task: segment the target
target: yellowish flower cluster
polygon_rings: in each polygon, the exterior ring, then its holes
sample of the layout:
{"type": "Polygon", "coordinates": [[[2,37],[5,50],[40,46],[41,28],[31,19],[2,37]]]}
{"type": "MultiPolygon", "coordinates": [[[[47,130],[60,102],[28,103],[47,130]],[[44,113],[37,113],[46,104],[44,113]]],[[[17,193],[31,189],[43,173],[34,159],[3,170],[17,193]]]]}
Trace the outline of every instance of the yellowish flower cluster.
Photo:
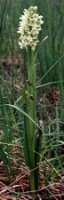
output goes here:
{"type": "Polygon", "coordinates": [[[26,48],[26,50],[29,46],[34,52],[39,41],[38,39],[38,35],[41,29],[41,25],[44,23],[43,18],[43,16],[39,15],[38,16],[37,10],[37,6],[30,6],[28,10],[26,9],[25,8],[23,14],[20,18],[19,27],[17,32],[20,34],[19,41],[18,43],[21,49],[26,48]]]}

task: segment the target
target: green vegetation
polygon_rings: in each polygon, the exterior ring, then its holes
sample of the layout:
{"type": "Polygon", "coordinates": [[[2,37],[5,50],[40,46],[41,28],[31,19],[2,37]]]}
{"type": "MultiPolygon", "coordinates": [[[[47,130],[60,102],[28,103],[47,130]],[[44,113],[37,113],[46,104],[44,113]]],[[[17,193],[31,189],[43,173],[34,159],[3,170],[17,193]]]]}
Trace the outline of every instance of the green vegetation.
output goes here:
{"type": "MultiPolygon", "coordinates": [[[[30,139],[28,133],[30,125],[31,129],[34,135],[34,130],[38,132],[37,137],[42,131],[41,140],[42,145],[39,148],[40,143],[36,144],[36,163],[38,162],[40,168],[41,161],[43,164],[43,175],[45,183],[45,186],[47,186],[55,181],[58,176],[62,179],[60,172],[64,170],[64,133],[63,135],[64,129],[64,65],[64,5],[64,1],[46,0],[39,0],[41,1],[31,0],[0,0],[0,158],[3,162],[9,179],[9,183],[12,182],[12,178],[14,175],[15,171],[21,163],[22,159],[24,160],[24,133],[26,128],[28,139],[28,143],[30,139]],[[28,112],[23,107],[24,103],[26,104],[25,99],[23,99],[24,91],[23,91],[26,74],[27,72],[25,68],[26,62],[26,55],[19,49],[18,42],[18,36],[17,32],[19,20],[24,8],[28,8],[30,5],[34,5],[38,6],[38,10],[39,14],[44,16],[44,23],[42,28],[42,32],[40,34],[40,42],[45,36],[49,36],[43,43],[42,41],[38,54],[36,68],[36,87],[37,99],[35,99],[36,107],[36,116],[39,111],[39,118],[35,120],[32,114],[32,110],[33,112],[35,107],[30,101],[30,108],[28,112]],[[56,102],[56,96],[54,96],[54,103],[47,104],[47,101],[51,93],[52,92],[54,87],[56,91],[55,95],[57,95],[57,90],[58,92],[59,103],[56,102]],[[44,121],[41,115],[41,111],[44,112],[44,106],[49,116],[44,121]],[[45,100],[40,110],[39,105],[40,107],[40,99],[44,98],[42,94],[48,95],[45,100]],[[14,151],[16,144],[20,146],[17,157],[14,151]],[[19,163],[17,163],[17,158],[19,158],[19,163]],[[41,129],[39,128],[41,123],[41,129]],[[48,118],[48,122],[46,121],[48,118]]],[[[29,156],[31,160],[32,145],[31,140],[29,146],[31,147],[31,151],[29,156]]],[[[28,92],[36,92],[34,91],[29,91],[30,86],[27,86],[28,92]]],[[[30,80],[32,77],[30,75],[30,80]]]]}

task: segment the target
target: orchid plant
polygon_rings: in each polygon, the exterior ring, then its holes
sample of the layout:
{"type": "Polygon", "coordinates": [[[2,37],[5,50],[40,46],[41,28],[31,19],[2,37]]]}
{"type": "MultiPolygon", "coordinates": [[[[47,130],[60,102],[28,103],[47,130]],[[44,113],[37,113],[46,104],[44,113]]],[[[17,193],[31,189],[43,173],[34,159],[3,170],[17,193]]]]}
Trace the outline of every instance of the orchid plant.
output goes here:
{"type": "MultiPolygon", "coordinates": [[[[38,179],[38,161],[37,156],[35,153],[37,144],[37,140],[35,132],[36,128],[35,125],[36,124],[32,122],[34,121],[35,123],[36,119],[36,69],[37,51],[39,41],[38,37],[40,32],[42,28],[42,24],[44,23],[43,18],[43,16],[39,15],[37,6],[32,6],[27,9],[24,9],[23,15],[20,18],[19,26],[18,28],[19,38],[18,43],[21,49],[24,49],[26,53],[26,66],[27,76],[24,92],[24,108],[25,112],[29,115],[30,118],[24,117],[24,126],[25,130],[24,145],[25,159],[26,163],[30,169],[30,182],[29,180],[30,186],[30,190],[32,191],[36,191],[34,190],[38,189],[38,180],[36,180],[36,178],[38,179]],[[33,119],[33,121],[31,120],[29,119],[33,119]]],[[[38,149],[40,148],[38,147],[37,147],[38,149]]],[[[38,156],[39,158],[39,155],[38,156]]]]}

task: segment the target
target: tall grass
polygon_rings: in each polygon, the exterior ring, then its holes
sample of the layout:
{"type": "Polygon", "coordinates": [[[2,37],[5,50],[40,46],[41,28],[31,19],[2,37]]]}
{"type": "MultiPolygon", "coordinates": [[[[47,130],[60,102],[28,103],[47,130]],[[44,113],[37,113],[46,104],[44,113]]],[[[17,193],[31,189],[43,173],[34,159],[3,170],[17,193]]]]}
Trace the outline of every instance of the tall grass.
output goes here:
{"type": "MultiPolygon", "coordinates": [[[[3,74],[3,67],[1,63],[2,58],[7,58],[8,55],[12,55],[12,56],[18,53],[19,55],[20,51],[19,49],[18,51],[17,38],[17,30],[19,17],[21,14],[24,8],[28,8],[31,4],[33,5],[37,5],[39,10],[39,13],[43,15],[45,23],[44,24],[42,33],[40,36],[41,38],[47,35],[48,35],[48,38],[43,45],[40,50],[38,56],[38,65],[39,69],[37,70],[39,73],[39,79],[37,83],[37,91],[41,86],[41,88],[49,84],[50,85],[53,83],[54,86],[56,83],[59,88],[61,94],[60,109],[56,108],[55,121],[56,129],[53,135],[51,134],[50,123],[48,133],[46,133],[44,125],[43,124],[42,131],[42,143],[41,154],[39,154],[40,158],[43,162],[44,168],[44,174],[46,185],[48,185],[50,181],[56,180],[55,179],[56,175],[59,175],[59,170],[64,168],[64,164],[63,157],[62,155],[59,155],[58,149],[62,149],[59,147],[64,144],[63,141],[63,136],[61,135],[60,124],[63,123],[64,119],[64,85],[63,81],[64,77],[64,71],[63,67],[64,59],[64,25],[63,27],[64,21],[64,17],[63,19],[64,11],[64,1],[47,0],[42,0],[38,1],[34,0],[13,0],[10,1],[2,0],[0,2],[0,115],[1,119],[0,124],[0,130],[2,134],[1,133],[0,140],[1,144],[0,145],[0,156],[3,161],[7,171],[9,178],[10,179],[12,172],[13,174],[12,165],[10,159],[10,154],[12,149],[12,145],[10,146],[7,144],[13,144],[17,138],[13,136],[13,129],[14,127],[17,132],[17,137],[20,141],[22,145],[24,141],[24,113],[21,112],[22,105],[21,90],[16,97],[15,95],[16,95],[13,81],[10,88],[7,83],[4,89],[5,81],[6,77],[3,74]],[[47,174],[47,166],[51,169],[52,169],[48,175],[47,174]],[[11,104],[15,102],[14,106],[10,106],[9,107],[4,104],[11,104]],[[17,106],[15,107],[16,111],[14,113],[14,107],[15,106],[17,106]],[[13,97],[9,98],[10,95],[11,97],[13,92],[13,97]],[[6,93],[5,95],[5,91],[6,89],[6,93]]],[[[15,74],[11,73],[12,80],[18,78],[17,75],[17,71],[15,74]]],[[[14,64],[13,67],[14,69],[14,64]]],[[[18,85],[19,87],[19,82],[18,85]]]]}
{"type": "MultiPolygon", "coordinates": [[[[17,103],[14,96],[12,98],[12,91],[10,87],[9,88],[7,80],[4,80],[3,74],[1,69],[0,84],[0,159],[3,161],[9,180],[10,183],[12,181],[12,177],[14,173],[14,149],[16,144],[21,144],[22,147],[23,143],[23,133],[24,129],[23,122],[22,114],[21,116],[19,112],[19,114],[11,108],[11,109],[6,105],[9,104],[13,102],[18,105],[18,101],[17,103]],[[13,154],[13,159],[12,157],[13,154]]],[[[22,156],[22,152],[19,151],[19,157],[21,153],[22,156]]]]}
{"type": "MultiPolygon", "coordinates": [[[[55,2],[55,0],[44,0],[38,1],[34,0],[34,1],[29,0],[25,1],[26,0],[19,1],[21,0],[17,1],[14,0],[14,2],[12,1],[1,1],[0,6],[0,11],[1,9],[0,15],[1,21],[0,19],[0,24],[2,35],[0,38],[1,42],[0,53],[1,51],[0,56],[5,56],[8,54],[16,54],[14,53],[20,50],[18,50],[17,41],[17,34],[16,34],[18,22],[19,17],[22,12],[22,11],[24,8],[34,4],[34,5],[36,4],[38,6],[40,14],[42,14],[44,17],[44,21],[45,21],[42,33],[42,35],[43,39],[45,35],[48,35],[48,39],[47,40],[43,45],[40,51],[39,52],[39,56],[38,60],[40,68],[40,77],[44,77],[43,76],[52,65],[63,55],[64,49],[64,33],[63,25],[64,23],[63,18],[64,2],[62,1],[64,0],[55,2]]],[[[62,59],[61,62],[56,65],[47,75],[43,80],[41,83],[45,82],[56,81],[63,79],[64,72],[63,67],[63,63],[64,59],[62,59]]],[[[62,84],[58,84],[60,85],[61,93],[62,91],[62,84]]]]}

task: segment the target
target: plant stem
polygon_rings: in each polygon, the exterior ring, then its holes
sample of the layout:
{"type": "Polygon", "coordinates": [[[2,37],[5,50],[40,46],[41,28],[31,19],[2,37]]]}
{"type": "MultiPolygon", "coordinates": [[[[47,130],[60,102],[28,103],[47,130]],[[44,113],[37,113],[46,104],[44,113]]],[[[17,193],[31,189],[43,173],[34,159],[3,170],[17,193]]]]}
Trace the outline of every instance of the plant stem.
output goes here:
{"type": "Polygon", "coordinates": [[[32,193],[31,194],[33,198],[33,200],[37,199],[36,198],[36,190],[35,179],[35,175],[34,171],[31,171],[30,174],[29,184],[30,190],[32,193]]]}
{"type": "MultiPolygon", "coordinates": [[[[36,110],[35,107],[35,102],[36,96],[35,87],[36,89],[35,84],[35,63],[34,56],[32,51],[28,51],[27,54],[27,79],[25,89],[26,87],[25,92],[25,112],[35,121],[36,112],[34,111],[36,110]]],[[[29,166],[30,170],[33,170],[35,166],[35,152],[34,154],[35,146],[35,127],[34,123],[25,117],[24,121],[25,129],[25,143],[24,148],[25,146],[24,150],[25,148],[25,156],[26,164],[29,166]]]]}

